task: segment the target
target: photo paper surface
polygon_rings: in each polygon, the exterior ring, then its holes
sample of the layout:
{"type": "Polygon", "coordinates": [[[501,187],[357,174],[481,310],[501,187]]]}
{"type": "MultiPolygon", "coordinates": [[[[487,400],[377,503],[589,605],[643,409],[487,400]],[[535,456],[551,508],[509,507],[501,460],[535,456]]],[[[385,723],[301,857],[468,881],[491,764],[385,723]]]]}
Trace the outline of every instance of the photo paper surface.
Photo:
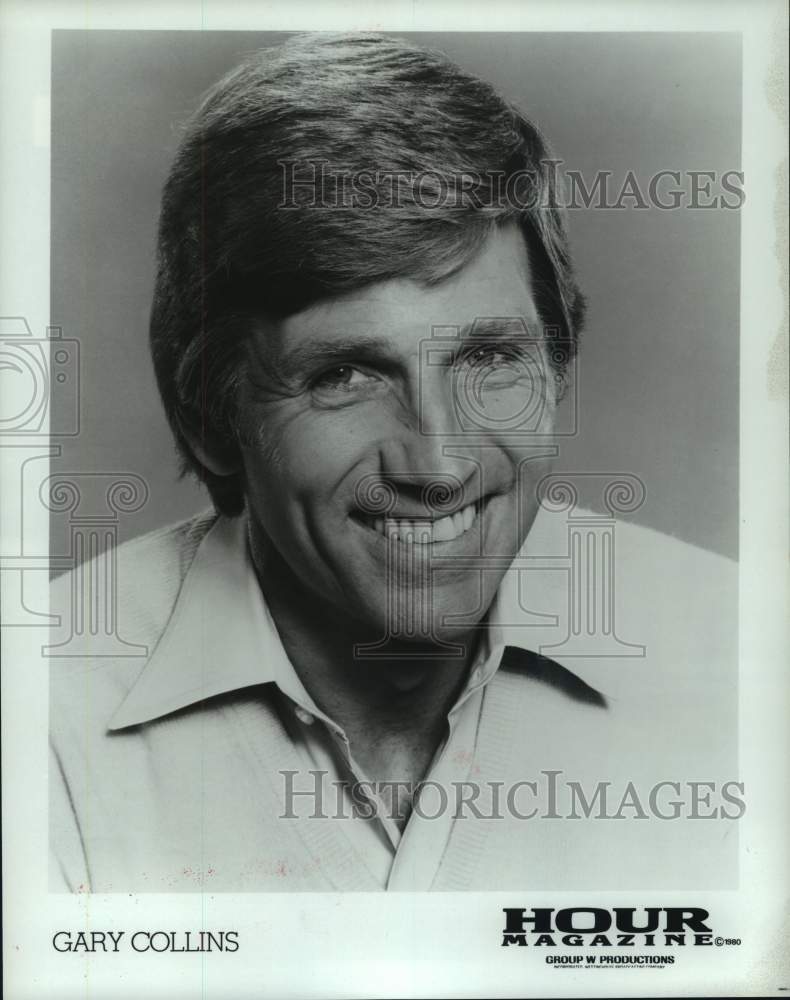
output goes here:
{"type": "Polygon", "coordinates": [[[6,10],[3,158],[2,387],[6,979],[9,996],[274,996],[775,995],[787,988],[786,483],[786,213],[780,167],[786,135],[780,5],[592,5],[481,12],[398,9],[191,7],[158,12],[108,3],[86,22],[57,6],[6,10]]]}

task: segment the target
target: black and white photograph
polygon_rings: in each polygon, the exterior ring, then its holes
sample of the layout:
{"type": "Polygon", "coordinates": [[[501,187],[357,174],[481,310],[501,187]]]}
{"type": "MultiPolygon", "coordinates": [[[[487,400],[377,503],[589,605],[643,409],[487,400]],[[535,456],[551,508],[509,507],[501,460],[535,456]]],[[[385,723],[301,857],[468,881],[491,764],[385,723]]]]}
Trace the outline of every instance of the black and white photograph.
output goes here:
{"type": "MultiPolygon", "coordinates": [[[[786,9],[764,4],[641,4],[539,5],[522,20],[505,4],[447,15],[305,7],[301,13],[185,4],[168,12],[108,3],[92,17],[9,14],[9,69],[32,94],[23,116],[3,116],[34,150],[28,161],[2,146],[5,201],[28,235],[2,247],[3,533],[4,734],[6,898],[15,933],[11,997],[85,996],[87,976],[96,996],[271,996],[776,995],[790,986],[787,946],[786,708],[787,397],[786,147],[786,9]]],[[[4,108],[20,104],[3,82],[4,108]]]]}

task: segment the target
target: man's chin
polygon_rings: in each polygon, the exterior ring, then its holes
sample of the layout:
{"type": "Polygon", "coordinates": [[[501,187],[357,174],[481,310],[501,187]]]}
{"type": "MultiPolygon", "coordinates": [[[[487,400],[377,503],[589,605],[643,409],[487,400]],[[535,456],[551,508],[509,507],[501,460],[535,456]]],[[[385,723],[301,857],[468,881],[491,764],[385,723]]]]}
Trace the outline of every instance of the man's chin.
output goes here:
{"type": "Polygon", "coordinates": [[[357,634],[354,638],[359,652],[362,646],[372,655],[424,658],[465,657],[477,643],[488,608],[481,601],[480,592],[433,595],[421,589],[402,588],[382,595],[380,601],[370,602],[371,589],[361,599],[354,617],[358,626],[357,634]]]}

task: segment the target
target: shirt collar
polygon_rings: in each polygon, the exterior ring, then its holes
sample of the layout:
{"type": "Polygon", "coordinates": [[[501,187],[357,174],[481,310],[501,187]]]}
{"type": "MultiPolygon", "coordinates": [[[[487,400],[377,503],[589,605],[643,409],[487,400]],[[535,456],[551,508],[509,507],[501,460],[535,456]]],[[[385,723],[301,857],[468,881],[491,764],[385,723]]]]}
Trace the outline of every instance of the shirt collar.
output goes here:
{"type": "MultiPolygon", "coordinates": [[[[244,516],[232,519],[220,517],[202,539],[186,575],[171,616],[152,655],[110,721],[108,729],[117,730],[147,722],[212,697],[253,686],[273,682],[295,702],[316,716],[324,717],[306,691],[287,656],[257,580],[247,539],[247,520],[244,516]]],[[[520,573],[511,569],[505,573],[492,605],[478,660],[480,670],[472,675],[462,697],[488,682],[498,667],[505,646],[531,649],[529,627],[524,628],[520,573]]],[[[541,591],[543,606],[552,606],[544,585],[541,591]]],[[[540,513],[530,534],[531,540],[542,522],[540,513]]]]}

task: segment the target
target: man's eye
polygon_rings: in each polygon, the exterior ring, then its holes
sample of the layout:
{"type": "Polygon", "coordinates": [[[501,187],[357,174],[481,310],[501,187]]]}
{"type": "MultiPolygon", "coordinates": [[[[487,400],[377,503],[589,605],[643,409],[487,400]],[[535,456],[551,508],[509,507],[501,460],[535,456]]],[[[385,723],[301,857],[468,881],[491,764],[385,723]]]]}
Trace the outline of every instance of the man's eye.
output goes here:
{"type": "Polygon", "coordinates": [[[341,365],[328,370],[321,374],[313,383],[313,388],[322,391],[337,392],[352,391],[370,383],[372,378],[351,365],[341,365]]]}
{"type": "Polygon", "coordinates": [[[483,345],[472,350],[465,356],[465,361],[473,367],[477,368],[488,367],[496,367],[523,363],[523,359],[519,352],[511,348],[501,345],[483,345]]]}

